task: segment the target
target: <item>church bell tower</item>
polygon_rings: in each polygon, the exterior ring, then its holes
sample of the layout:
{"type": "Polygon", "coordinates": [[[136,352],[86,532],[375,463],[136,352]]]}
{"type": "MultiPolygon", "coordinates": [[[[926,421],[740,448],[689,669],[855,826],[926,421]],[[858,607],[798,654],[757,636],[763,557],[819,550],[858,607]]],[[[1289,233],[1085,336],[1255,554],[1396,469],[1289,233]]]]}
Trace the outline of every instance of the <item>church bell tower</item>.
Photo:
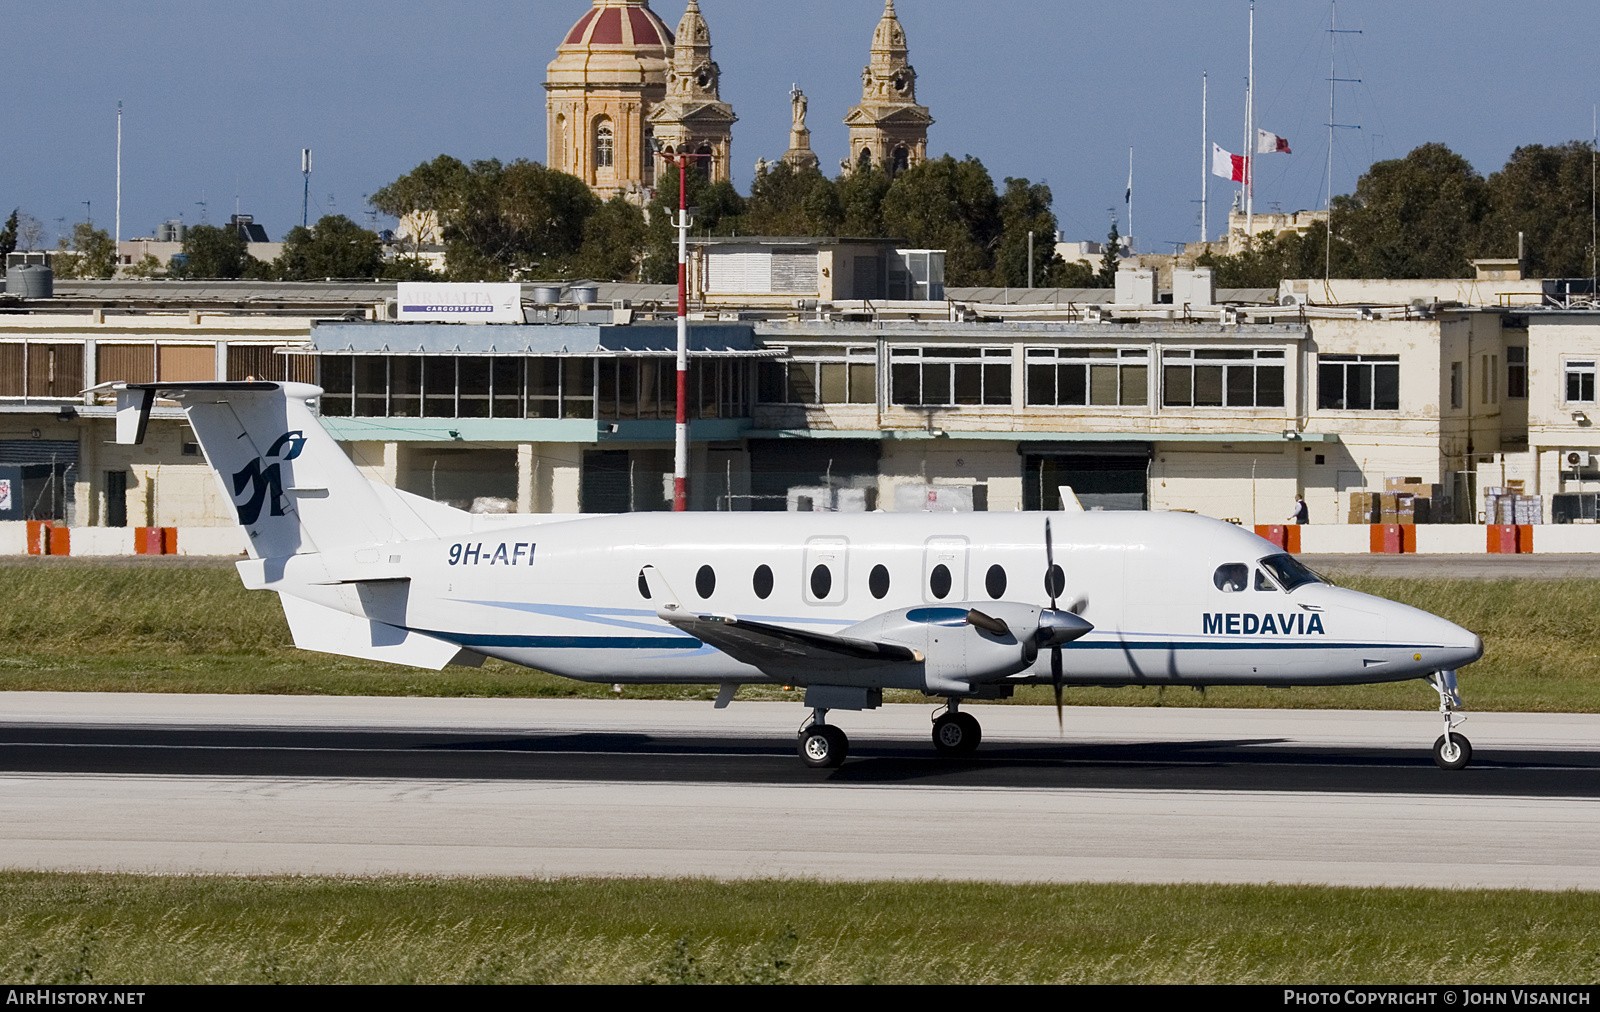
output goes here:
{"type": "Polygon", "coordinates": [[[915,92],[916,72],[910,64],[906,36],[895,9],[894,0],[886,0],[884,12],[874,32],[870,60],[863,72],[863,102],[850,110],[845,119],[849,134],[851,156],[845,168],[853,171],[872,165],[893,175],[922,163],[927,157],[927,131],[934,121],[925,106],[917,104],[915,92]]]}

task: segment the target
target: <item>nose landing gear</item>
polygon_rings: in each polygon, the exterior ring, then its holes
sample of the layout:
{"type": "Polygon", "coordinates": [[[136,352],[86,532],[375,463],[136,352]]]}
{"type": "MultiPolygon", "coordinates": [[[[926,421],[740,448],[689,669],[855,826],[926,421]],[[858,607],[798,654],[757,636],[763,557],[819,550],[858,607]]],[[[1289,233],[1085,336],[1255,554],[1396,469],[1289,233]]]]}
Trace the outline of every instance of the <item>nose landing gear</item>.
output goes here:
{"type": "Polygon", "coordinates": [[[1434,762],[1442,769],[1457,770],[1468,766],[1472,756],[1472,747],[1467,738],[1453,730],[1466,718],[1456,719],[1455,708],[1462,706],[1454,670],[1445,670],[1428,675],[1428,681],[1438,694],[1440,699],[1439,710],[1444,722],[1444,734],[1437,739],[1433,747],[1434,762]]]}

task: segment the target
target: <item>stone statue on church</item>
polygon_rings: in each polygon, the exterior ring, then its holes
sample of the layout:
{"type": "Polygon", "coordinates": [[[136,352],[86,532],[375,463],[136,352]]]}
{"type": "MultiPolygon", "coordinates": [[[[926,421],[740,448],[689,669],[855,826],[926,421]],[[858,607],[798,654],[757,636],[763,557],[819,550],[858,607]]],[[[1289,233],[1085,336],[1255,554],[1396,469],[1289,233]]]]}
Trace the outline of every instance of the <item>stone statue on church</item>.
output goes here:
{"type": "Polygon", "coordinates": [[[791,92],[791,98],[793,119],[789,149],[783,156],[782,161],[796,168],[816,168],[820,163],[810,145],[810,132],[806,125],[806,118],[808,107],[808,100],[796,83],[791,92]]]}

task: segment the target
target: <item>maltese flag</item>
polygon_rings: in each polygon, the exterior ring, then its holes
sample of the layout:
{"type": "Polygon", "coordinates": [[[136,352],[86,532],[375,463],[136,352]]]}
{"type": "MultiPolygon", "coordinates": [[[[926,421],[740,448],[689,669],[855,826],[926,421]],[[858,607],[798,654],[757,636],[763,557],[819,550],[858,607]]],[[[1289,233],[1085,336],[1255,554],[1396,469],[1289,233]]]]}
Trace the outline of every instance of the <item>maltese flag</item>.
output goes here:
{"type": "Polygon", "coordinates": [[[1257,139],[1256,154],[1272,153],[1292,154],[1288,140],[1266,130],[1257,129],[1257,139]]]}
{"type": "Polygon", "coordinates": [[[1212,161],[1212,171],[1214,175],[1236,182],[1246,182],[1247,168],[1247,160],[1244,156],[1232,154],[1213,142],[1212,161]]]}

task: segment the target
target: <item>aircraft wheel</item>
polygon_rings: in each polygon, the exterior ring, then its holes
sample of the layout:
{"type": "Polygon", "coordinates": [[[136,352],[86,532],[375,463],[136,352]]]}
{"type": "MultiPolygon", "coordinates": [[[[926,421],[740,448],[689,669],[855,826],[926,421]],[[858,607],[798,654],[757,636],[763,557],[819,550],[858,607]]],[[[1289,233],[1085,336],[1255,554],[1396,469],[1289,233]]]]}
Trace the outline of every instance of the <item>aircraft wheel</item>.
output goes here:
{"type": "Polygon", "coordinates": [[[806,766],[814,768],[832,768],[840,766],[846,759],[849,747],[848,739],[845,733],[834,725],[812,724],[800,733],[798,741],[798,754],[806,766]]]}
{"type": "Polygon", "coordinates": [[[934,721],[932,735],[934,745],[939,754],[949,757],[963,757],[973,754],[978,748],[981,738],[981,728],[978,721],[967,712],[945,713],[934,721]]]}
{"type": "Polygon", "coordinates": [[[1472,752],[1471,744],[1465,736],[1453,732],[1447,735],[1441,735],[1433,745],[1433,755],[1435,763],[1442,769],[1455,770],[1466,767],[1471,760],[1472,752]]]}

